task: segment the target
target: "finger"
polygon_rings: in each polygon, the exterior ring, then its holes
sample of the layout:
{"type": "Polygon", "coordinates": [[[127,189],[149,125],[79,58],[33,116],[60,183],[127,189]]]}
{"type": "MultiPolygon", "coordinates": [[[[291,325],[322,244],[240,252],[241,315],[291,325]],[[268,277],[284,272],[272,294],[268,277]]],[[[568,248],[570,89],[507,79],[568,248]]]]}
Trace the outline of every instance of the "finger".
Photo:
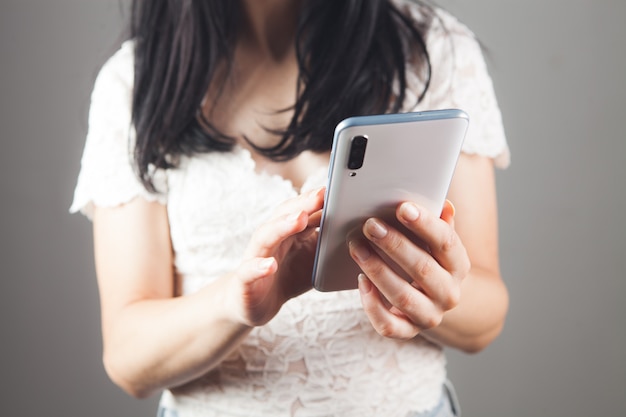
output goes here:
{"type": "Polygon", "coordinates": [[[266,257],[273,256],[279,245],[288,238],[306,229],[307,225],[308,215],[304,212],[300,211],[295,213],[287,214],[271,220],[260,226],[253,234],[251,238],[246,251],[245,258],[258,257],[266,257]]]}
{"type": "MultiPolygon", "coordinates": [[[[411,281],[438,305],[447,310],[457,305],[460,294],[460,289],[457,282],[451,278],[450,273],[439,264],[428,251],[412,242],[407,236],[378,219],[372,218],[366,221],[363,227],[363,233],[367,239],[381,249],[393,264],[397,265],[395,272],[403,275],[406,280],[411,281]]],[[[381,288],[386,295],[386,290],[381,288]]],[[[389,291],[396,291],[390,288],[389,291]]]]}
{"type": "Polygon", "coordinates": [[[369,280],[392,306],[407,317],[413,323],[421,329],[428,329],[439,324],[442,317],[442,310],[423,292],[413,286],[402,277],[386,262],[364,242],[354,240],[349,242],[349,249],[351,254],[369,280]]]}
{"type": "Polygon", "coordinates": [[[416,336],[420,332],[420,328],[405,315],[396,309],[391,309],[383,296],[368,278],[364,274],[360,274],[358,278],[359,292],[364,310],[373,327],[381,336],[400,339],[410,339],[416,336]]]}
{"type": "Polygon", "coordinates": [[[244,284],[249,284],[274,274],[277,270],[278,266],[274,257],[256,257],[243,262],[235,272],[236,277],[244,284]]]}
{"type": "MultiPolygon", "coordinates": [[[[469,260],[466,251],[453,227],[448,223],[440,218],[435,216],[430,212],[422,208],[411,202],[406,202],[399,205],[396,215],[399,221],[419,238],[425,242],[434,258],[448,271],[453,275],[460,277],[465,276],[469,269],[469,260]]],[[[446,217],[450,217],[450,206],[444,205],[444,210],[446,217]]]]}
{"type": "Polygon", "coordinates": [[[450,225],[450,226],[454,228],[454,218],[456,210],[454,205],[453,204],[450,200],[446,199],[444,204],[440,218],[450,225]]]}
{"type": "Polygon", "coordinates": [[[303,211],[309,215],[310,215],[322,209],[324,202],[325,187],[318,188],[289,199],[284,202],[277,207],[274,213],[275,217],[279,217],[299,211],[303,211]]]}
{"type": "Polygon", "coordinates": [[[319,210],[310,215],[308,221],[308,225],[307,227],[315,228],[320,226],[321,222],[322,212],[323,211],[319,210]]]}

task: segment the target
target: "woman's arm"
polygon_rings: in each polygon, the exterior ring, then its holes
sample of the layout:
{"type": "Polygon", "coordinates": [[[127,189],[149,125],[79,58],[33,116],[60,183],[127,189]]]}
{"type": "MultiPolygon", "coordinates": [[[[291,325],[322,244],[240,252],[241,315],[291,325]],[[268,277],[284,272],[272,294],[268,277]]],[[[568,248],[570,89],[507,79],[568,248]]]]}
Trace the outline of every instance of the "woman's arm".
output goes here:
{"type": "Polygon", "coordinates": [[[113,381],[133,396],[144,397],[157,390],[182,384],[201,376],[215,366],[239,343],[252,327],[267,322],[286,300],[310,287],[310,272],[299,274],[285,255],[297,244],[311,252],[317,215],[323,203],[323,189],[283,204],[273,219],[260,227],[253,237],[246,253],[246,259],[238,269],[218,279],[193,295],[174,298],[174,269],[166,207],[138,198],[127,204],[114,208],[97,208],[94,217],[94,231],[96,266],[101,303],[105,369],[113,381]]]}
{"type": "Polygon", "coordinates": [[[398,219],[429,246],[427,251],[413,244],[399,232],[378,220],[367,220],[363,229],[366,240],[350,242],[351,252],[367,277],[361,277],[360,286],[364,308],[376,330],[387,337],[410,338],[420,333],[438,342],[470,352],[475,352],[487,346],[501,331],[508,307],[508,294],[500,275],[498,258],[497,213],[493,162],[488,158],[462,154],[448,195],[457,208],[446,205],[440,218],[408,202],[398,207],[398,219]],[[411,284],[398,276],[368,245],[374,245],[386,253],[414,280],[411,284]]]}

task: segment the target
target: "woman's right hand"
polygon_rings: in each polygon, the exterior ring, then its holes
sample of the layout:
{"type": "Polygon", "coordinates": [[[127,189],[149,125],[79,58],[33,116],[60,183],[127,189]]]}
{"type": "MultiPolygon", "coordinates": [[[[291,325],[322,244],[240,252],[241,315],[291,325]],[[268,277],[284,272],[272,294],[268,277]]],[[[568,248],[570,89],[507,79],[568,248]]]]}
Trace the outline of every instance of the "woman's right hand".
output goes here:
{"type": "Polygon", "coordinates": [[[182,297],[174,297],[173,255],[166,206],[138,198],[121,206],[110,208],[97,207],[94,214],[94,240],[99,287],[101,299],[105,368],[113,381],[133,396],[144,397],[163,388],[182,385],[205,374],[220,363],[223,359],[245,336],[252,327],[266,323],[276,314],[285,301],[307,290],[311,285],[311,274],[323,201],[323,189],[298,196],[280,205],[271,220],[260,226],[252,236],[240,267],[196,292],[182,297]]]}
{"type": "Polygon", "coordinates": [[[282,305],[289,299],[301,294],[311,288],[311,277],[317,238],[317,233],[324,201],[324,187],[308,192],[287,201],[279,206],[270,220],[259,227],[252,236],[245,253],[243,263],[232,275],[230,296],[226,303],[232,310],[234,320],[248,326],[258,326],[266,323],[277,314],[282,305]]]}

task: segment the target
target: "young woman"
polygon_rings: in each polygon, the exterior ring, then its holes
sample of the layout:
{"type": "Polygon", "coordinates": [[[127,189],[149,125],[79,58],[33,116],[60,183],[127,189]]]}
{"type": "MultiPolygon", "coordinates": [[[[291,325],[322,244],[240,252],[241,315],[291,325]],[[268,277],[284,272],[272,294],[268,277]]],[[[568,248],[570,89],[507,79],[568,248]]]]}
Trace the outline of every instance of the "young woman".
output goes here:
{"type": "Polygon", "coordinates": [[[499,111],[478,44],[468,29],[442,10],[404,0],[136,0],[133,4],[131,37],[103,67],[93,90],[87,141],[72,209],[93,218],[96,266],[101,300],[105,368],[113,381],[133,396],[141,397],[164,390],[159,413],[164,416],[411,416],[454,415],[458,411],[446,382],[444,345],[475,353],[486,346],[501,332],[509,300],[499,272],[494,164],[507,165],[508,152],[499,111]],[[462,108],[471,116],[470,127],[451,187],[443,213],[430,213],[409,200],[398,207],[397,218],[431,250],[427,251],[379,219],[367,219],[361,236],[347,243],[360,269],[359,290],[320,294],[309,287],[333,128],[347,116],[441,108],[462,108]],[[371,248],[385,252],[414,280],[413,285],[401,278],[371,248]]]}

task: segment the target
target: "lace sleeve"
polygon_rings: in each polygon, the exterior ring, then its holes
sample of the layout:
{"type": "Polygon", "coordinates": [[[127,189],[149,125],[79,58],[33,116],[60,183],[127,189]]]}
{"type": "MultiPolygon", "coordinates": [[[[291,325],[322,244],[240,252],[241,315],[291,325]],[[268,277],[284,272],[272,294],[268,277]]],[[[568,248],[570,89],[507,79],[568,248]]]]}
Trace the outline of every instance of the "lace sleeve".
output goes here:
{"type": "Polygon", "coordinates": [[[128,202],[136,197],[142,197],[149,201],[158,201],[165,204],[167,198],[165,173],[157,171],[154,180],[159,194],[151,193],[145,189],[134,172],[132,157],[134,136],[134,131],[131,126],[131,102],[133,79],[133,51],[131,42],[126,42],[104,65],[97,77],[91,97],[86,143],[81,161],[81,167],[70,212],[81,212],[91,219],[95,205],[111,207],[128,202]]]}
{"type": "Polygon", "coordinates": [[[433,72],[430,88],[425,98],[425,103],[418,107],[426,106],[431,109],[458,108],[468,113],[470,122],[462,151],[469,154],[478,154],[493,158],[496,166],[500,168],[508,167],[510,160],[510,154],[506,139],[500,110],[496,98],[492,81],[487,68],[480,45],[471,31],[450,14],[440,10],[433,22],[427,41],[433,72]]]}

